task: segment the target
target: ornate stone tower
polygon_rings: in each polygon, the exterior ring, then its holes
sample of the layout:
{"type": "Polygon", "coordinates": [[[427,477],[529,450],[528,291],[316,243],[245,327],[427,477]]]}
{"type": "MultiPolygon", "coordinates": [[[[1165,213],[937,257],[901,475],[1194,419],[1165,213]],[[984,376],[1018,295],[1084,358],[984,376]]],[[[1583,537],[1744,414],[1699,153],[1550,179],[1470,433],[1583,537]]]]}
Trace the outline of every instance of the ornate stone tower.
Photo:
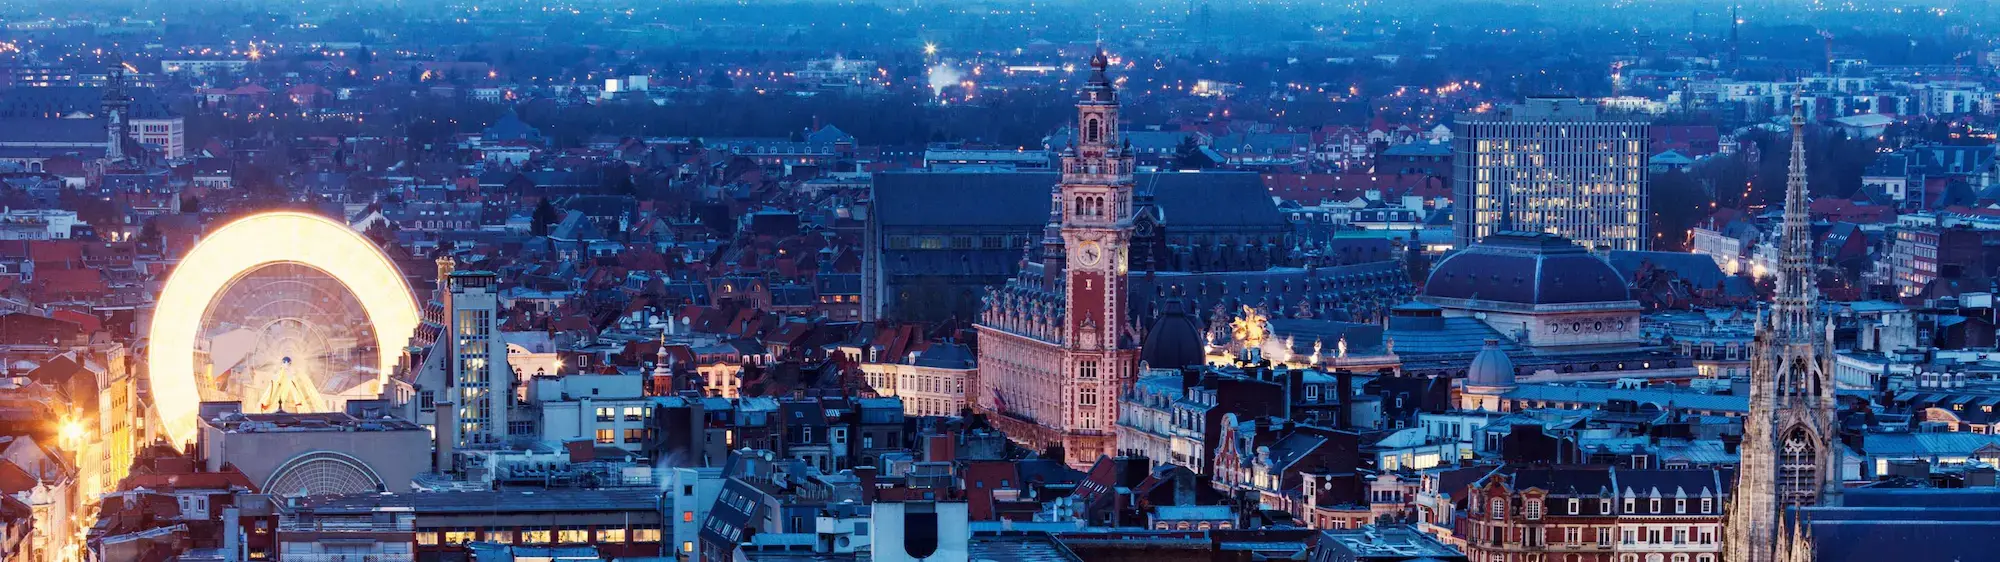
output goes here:
{"type": "Polygon", "coordinates": [[[989,421],[1011,438],[1038,451],[1060,446],[1072,467],[1087,468],[1102,455],[1116,455],[1118,400],[1137,368],[1138,348],[1126,322],[1128,258],[1133,229],[1134,202],[1133,159],[1118,130],[1118,94],[1106,74],[1109,60],[1101,52],[1092,57],[1090,76],[1079,97],[1076,140],[1063,151],[1060,183],[1050,189],[1050,215],[1039,250],[1029,247],[1021,272],[1004,286],[989,292],[979,325],[979,366],[967,397],[968,405],[989,415],[989,421]]]}
{"type": "Polygon", "coordinates": [[[102,109],[106,119],[107,134],[106,161],[114,163],[121,162],[127,157],[123,152],[125,139],[127,135],[126,123],[131,99],[126,93],[124,87],[125,67],[121,57],[114,51],[110,56],[107,71],[107,84],[101,100],[102,109]]]}
{"type": "Polygon", "coordinates": [[[1107,75],[1108,59],[1100,50],[1090,61],[1091,74],[1079,97],[1076,141],[1062,156],[1063,170],[1056,209],[1065,265],[1066,317],[1062,340],[1068,353],[1067,377],[1071,390],[1066,425],[1081,432],[1114,430],[1116,403],[1128,367],[1122,349],[1131,347],[1125,328],[1127,261],[1133,214],[1133,159],[1119,137],[1117,92],[1107,75]]]}
{"type": "Polygon", "coordinates": [[[1806,191],[1803,105],[1795,101],[1792,120],[1793,143],[1782,230],[1777,295],[1770,312],[1761,319],[1753,345],[1749,409],[1745,421],[1737,484],[1733,492],[1725,534],[1727,562],[1787,562],[1812,548],[1802,529],[1786,527],[1788,508],[1837,503],[1841,489],[1834,421],[1835,405],[1831,333],[1819,307],[1806,191]]]}

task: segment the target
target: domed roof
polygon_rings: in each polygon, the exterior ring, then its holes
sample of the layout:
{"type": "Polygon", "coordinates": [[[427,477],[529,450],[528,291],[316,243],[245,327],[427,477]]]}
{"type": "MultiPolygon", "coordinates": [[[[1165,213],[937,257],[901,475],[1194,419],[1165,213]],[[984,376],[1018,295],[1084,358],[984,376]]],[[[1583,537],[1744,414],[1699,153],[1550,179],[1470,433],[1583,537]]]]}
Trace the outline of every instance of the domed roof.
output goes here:
{"type": "Polygon", "coordinates": [[[1470,363],[1465,381],[1466,387],[1510,388],[1515,386],[1515,365],[1509,356],[1500,347],[1496,339],[1487,339],[1483,348],[1475,356],[1470,363]]]}
{"type": "Polygon", "coordinates": [[[1436,265],[1425,284],[1423,296],[1530,305],[1631,301],[1626,280],[1610,263],[1563,237],[1538,233],[1505,232],[1490,236],[1464,250],[1450,255],[1436,265]]]}
{"type": "Polygon", "coordinates": [[[1150,328],[1141,347],[1140,358],[1151,368],[1177,369],[1186,366],[1203,364],[1205,359],[1204,344],[1195,320],[1187,311],[1180,299],[1169,299],[1163,306],[1162,312],[1150,328]]]}

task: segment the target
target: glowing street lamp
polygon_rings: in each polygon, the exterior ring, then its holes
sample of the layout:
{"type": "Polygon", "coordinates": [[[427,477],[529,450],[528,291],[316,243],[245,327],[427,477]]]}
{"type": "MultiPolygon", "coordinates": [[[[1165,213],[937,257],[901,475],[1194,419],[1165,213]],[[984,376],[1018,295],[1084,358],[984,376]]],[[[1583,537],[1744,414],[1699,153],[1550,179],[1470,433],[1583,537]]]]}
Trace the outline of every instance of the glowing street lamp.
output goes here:
{"type": "Polygon", "coordinates": [[[78,420],[72,419],[67,419],[62,424],[59,430],[60,437],[64,444],[72,447],[82,442],[84,435],[84,427],[78,420]]]}

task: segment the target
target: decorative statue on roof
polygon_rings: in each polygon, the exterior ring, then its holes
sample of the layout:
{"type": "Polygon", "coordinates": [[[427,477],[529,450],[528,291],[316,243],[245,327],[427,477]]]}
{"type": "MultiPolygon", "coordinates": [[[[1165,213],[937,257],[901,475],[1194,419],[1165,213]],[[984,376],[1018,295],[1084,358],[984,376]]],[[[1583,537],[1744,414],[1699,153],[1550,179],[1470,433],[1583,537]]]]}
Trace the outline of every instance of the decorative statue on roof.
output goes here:
{"type": "Polygon", "coordinates": [[[1269,334],[1270,330],[1267,317],[1251,306],[1245,305],[1241,307],[1242,315],[1237,319],[1231,322],[1233,340],[1245,349],[1260,347],[1269,334]]]}

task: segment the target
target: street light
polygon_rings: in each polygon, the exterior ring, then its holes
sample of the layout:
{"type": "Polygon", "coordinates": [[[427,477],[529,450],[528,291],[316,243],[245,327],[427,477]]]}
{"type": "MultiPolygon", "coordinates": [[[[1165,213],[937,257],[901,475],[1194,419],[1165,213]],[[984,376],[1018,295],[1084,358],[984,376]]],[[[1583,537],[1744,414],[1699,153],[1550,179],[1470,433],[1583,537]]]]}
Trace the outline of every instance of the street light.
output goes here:
{"type": "Polygon", "coordinates": [[[84,434],[84,429],[81,423],[74,419],[70,419],[63,422],[59,430],[60,437],[66,445],[73,446],[82,442],[84,434]]]}

